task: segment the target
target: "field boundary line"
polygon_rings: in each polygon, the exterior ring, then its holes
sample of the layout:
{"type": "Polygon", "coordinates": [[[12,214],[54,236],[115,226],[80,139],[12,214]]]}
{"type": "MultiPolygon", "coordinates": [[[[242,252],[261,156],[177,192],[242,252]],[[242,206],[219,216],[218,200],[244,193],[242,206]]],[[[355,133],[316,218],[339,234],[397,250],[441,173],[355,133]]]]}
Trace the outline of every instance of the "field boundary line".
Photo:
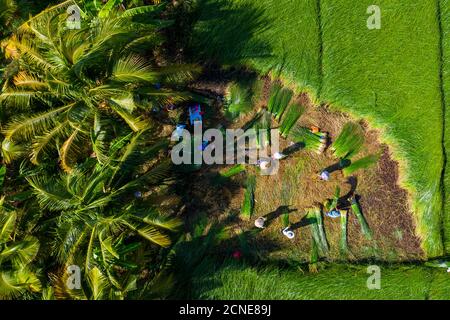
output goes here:
{"type": "Polygon", "coordinates": [[[441,142],[443,154],[443,165],[441,173],[440,182],[440,189],[442,193],[442,206],[441,213],[442,217],[441,221],[442,237],[442,241],[445,254],[450,250],[446,245],[448,236],[445,228],[447,219],[446,210],[446,203],[447,199],[445,182],[447,161],[447,153],[445,137],[447,123],[446,118],[447,112],[446,99],[444,87],[444,40],[442,20],[443,20],[441,5],[442,4],[441,0],[436,0],[436,8],[439,36],[439,77],[440,89],[442,112],[442,129],[441,142]]]}

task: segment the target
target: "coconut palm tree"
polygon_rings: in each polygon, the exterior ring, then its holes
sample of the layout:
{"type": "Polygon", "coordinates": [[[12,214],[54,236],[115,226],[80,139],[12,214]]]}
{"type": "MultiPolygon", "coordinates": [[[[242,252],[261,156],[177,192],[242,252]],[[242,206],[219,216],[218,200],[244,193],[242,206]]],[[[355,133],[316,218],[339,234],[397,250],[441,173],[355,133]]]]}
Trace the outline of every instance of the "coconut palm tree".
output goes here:
{"type": "Polygon", "coordinates": [[[153,4],[160,4],[162,0],[146,0],[148,1],[142,0],[80,0],[79,3],[86,11],[95,13],[101,17],[106,17],[117,8],[126,9],[138,7],[142,7],[146,5],[153,4]]]}
{"type": "Polygon", "coordinates": [[[35,237],[28,235],[21,235],[19,228],[19,214],[16,210],[11,210],[4,205],[4,196],[0,201],[0,299],[15,299],[29,297],[33,294],[41,291],[41,283],[31,263],[35,259],[39,249],[39,242],[35,237]]]}
{"type": "Polygon", "coordinates": [[[108,127],[108,137],[114,137],[126,124],[131,132],[140,132],[150,126],[149,111],[158,106],[175,103],[188,97],[188,93],[176,90],[181,83],[192,76],[193,66],[171,66],[159,67],[144,57],[144,51],[148,52],[161,43],[160,29],[167,24],[156,18],[159,11],[153,6],[138,7],[121,12],[117,10],[105,17],[83,22],[80,30],[67,28],[67,14],[64,9],[74,1],[67,1],[41,13],[23,24],[9,40],[5,48],[6,56],[11,59],[15,70],[4,84],[0,100],[10,114],[21,114],[12,118],[3,130],[7,146],[25,146],[33,163],[38,164],[45,158],[58,154],[61,166],[67,172],[71,170],[78,159],[92,151],[92,138],[102,125],[108,127]]]}
{"type": "Polygon", "coordinates": [[[92,157],[69,172],[58,176],[48,176],[40,170],[22,168],[22,173],[30,184],[42,210],[49,213],[50,218],[45,218],[41,225],[53,225],[54,235],[52,242],[52,253],[63,270],[55,273],[55,292],[59,297],[99,299],[125,297],[129,291],[135,288],[137,279],[149,261],[156,261],[160,248],[168,247],[171,243],[170,233],[176,232],[182,223],[174,214],[176,198],[165,195],[164,190],[170,175],[170,164],[158,161],[158,153],[166,148],[166,143],[151,140],[154,134],[144,131],[116,139],[104,155],[106,159],[102,164],[92,157]],[[82,268],[86,286],[79,290],[67,290],[63,285],[68,274],[63,272],[68,265],[77,265],[82,268]]]}
{"type": "MultiPolygon", "coordinates": [[[[35,237],[31,236],[29,232],[32,227],[32,223],[27,218],[27,212],[11,205],[12,202],[10,198],[2,195],[0,199],[0,299],[13,299],[30,297],[41,290],[41,284],[35,271],[31,264],[35,259],[40,246],[39,242],[35,237]]],[[[0,189],[2,189],[6,174],[6,166],[0,167],[0,189]]]]}
{"type": "Polygon", "coordinates": [[[0,0],[0,39],[4,37],[6,35],[5,34],[9,32],[9,27],[13,18],[13,16],[17,9],[17,6],[14,0],[0,0]]]}

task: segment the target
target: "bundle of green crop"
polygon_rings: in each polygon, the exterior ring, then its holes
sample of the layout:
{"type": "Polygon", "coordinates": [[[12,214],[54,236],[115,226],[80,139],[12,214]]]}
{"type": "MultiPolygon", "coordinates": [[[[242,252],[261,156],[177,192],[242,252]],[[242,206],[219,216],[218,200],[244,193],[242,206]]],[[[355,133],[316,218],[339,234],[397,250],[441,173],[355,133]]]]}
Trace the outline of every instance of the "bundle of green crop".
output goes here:
{"type": "Polygon", "coordinates": [[[304,127],[299,126],[295,126],[290,132],[289,137],[295,142],[304,144],[304,148],[307,150],[313,150],[321,154],[324,150],[324,145],[326,145],[327,133],[322,132],[314,133],[309,129],[304,127]]]}
{"type": "Polygon", "coordinates": [[[305,111],[305,109],[302,105],[295,103],[291,104],[290,104],[287,110],[280,127],[280,134],[284,137],[286,138],[292,128],[296,123],[301,116],[305,111]]]}
{"type": "Polygon", "coordinates": [[[349,158],[357,154],[360,150],[364,143],[364,134],[363,130],[360,125],[355,123],[350,122],[345,124],[340,134],[331,146],[333,153],[336,158],[349,158]]]}
{"type": "Polygon", "coordinates": [[[274,84],[271,90],[268,105],[268,110],[274,115],[276,120],[280,120],[285,110],[289,104],[292,98],[293,94],[292,90],[285,88],[278,84],[274,84]]]}
{"type": "Polygon", "coordinates": [[[232,167],[220,172],[220,176],[225,178],[229,178],[238,174],[244,171],[245,171],[245,165],[241,164],[239,164],[232,166],[232,167]]]}
{"type": "Polygon", "coordinates": [[[365,169],[374,164],[378,161],[379,156],[375,155],[369,155],[353,162],[342,170],[345,177],[349,176],[355,172],[356,171],[361,169],[365,169]]]}
{"type": "Polygon", "coordinates": [[[322,214],[321,210],[318,208],[314,208],[307,211],[307,217],[310,222],[311,232],[313,238],[318,247],[319,251],[322,255],[326,255],[328,253],[329,249],[324,229],[322,214]]]}
{"type": "Polygon", "coordinates": [[[348,253],[347,234],[347,218],[348,214],[347,210],[341,210],[340,223],[341,229],[340,248],[341,254],[345,254],[344,255],[348,253]]]}
{"type": "Polygon", "coordinates": [[[258,149],[266,146],[270,144],[271,138],[271,132],[270,130],[272,126],[272,121],[271,114],[266,110],[264,110],[259,113],[261,114],[258,119],[254,124],[253,128],[256,130],[257,145],[258,149]],[[266,130],[266,135],[262,137],[260,135],[260,130],[266,130]],[[263,140],[265,141],[261,141],[261,138],[265,139],[263,140]]]}
{"type": "Polygon", "coordinates": [[[309,272],[315,273],[318,272],[319,252],[317,243],[313,236],[311,238],[311,250],[310,255],[309,272]]]}

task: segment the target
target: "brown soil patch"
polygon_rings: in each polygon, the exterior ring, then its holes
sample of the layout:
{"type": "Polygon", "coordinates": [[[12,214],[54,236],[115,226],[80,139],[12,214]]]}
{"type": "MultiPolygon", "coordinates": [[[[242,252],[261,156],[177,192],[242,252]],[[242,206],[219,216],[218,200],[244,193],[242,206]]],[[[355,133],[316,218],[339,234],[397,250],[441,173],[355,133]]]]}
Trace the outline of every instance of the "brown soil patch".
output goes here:
{"type": "MultiPolygon", "coordinates": [[[[281,161],[278,174],[271,176],[257,176],[255,211],[251,221],[236,220],[231,226],[238,230],[249,230],[254,228],[253,222],[256,218],[275,211],[283,205],[297,211],[290,213],[290,223],[296,225],[305,215],[305,210],[332,197],[336,186],[340,186],[342,195],[348,194],[356,182],[356,192],[360,197],[361,207],[374,236],[372,241],[366,240],[361,233],[359,224],[354,214],[349,214],[348,225],[348,241],[350,253],[347,257],[339,254],[340,220],[325,217],[325,230],[330,247],[330,254],[325,258],[331,261],[375,259],[389,261],[401,261],[422,259],[424,254],[420,247],[420,241],[414,232],[415,228],[412,214],[408,207],[408,193],[398,186],[398,165],[391,157],[388,146],[379,142],[379,133],[370,128],[366,122],[360,122],[365,130],[366,140],[363,150],[356,158],[375,153],[381,153],[380,159],[376,165],[366,170],[357,171],[353,176],[352,183],[339,172],[333,173],[331,181],[325,182],[316,179],[316,172],[337,162],[328,151],[321,155],[312,152],[298,151],[287,159],[281,161]]],[[[187,214],[193,216],[200,212],[205,213],[212,221],[230,213],[239,213],[244,191],[242,186],[245,179],[244,174],[240,174],[227,183],[218,185],[213,183],[217,171],[227,166],[205,166],[202,170],[191,175],[187,197],[192,200],[188,203],[187,214]]],[[[308,226],[298,227],[294,241],[287,239],[281,233],[282,225],[280,217],[272,221],[250,244],[254,250],[267,257],[309,261],[311,246],[311,236],[308,226]],[[277,243],[275,248],[268,243],[277,243]]],[[[306,111],[299,121],[302,126],[314,125],[329,133],[332,140],[337,136],[345,123],[352,120],[349,116],[343,113],[330,111],[327,106],[314,106],[306,94],[301,94],[294,98],[306,107],[306,111]]],[[[221,82],[215,87],[213,83],[203,84],[197,86],[216,94],[223,94],[226,87],[221,82]]],[[[265,79],[261,100],[256,106],[265,105],[270,87],[269,80],[265,79]]],[[[227,127],[239,127],[251,119],[254,114],[250,114],[235,122],[227,127]]],[[[281,148],[287,147],[289,141],[280,138],[281,148]]],[[[247,171],[254,171],[254,166],[247,166],[247,171]]],[[[218,109],[214,111],[220,113],[218,109]]]]}

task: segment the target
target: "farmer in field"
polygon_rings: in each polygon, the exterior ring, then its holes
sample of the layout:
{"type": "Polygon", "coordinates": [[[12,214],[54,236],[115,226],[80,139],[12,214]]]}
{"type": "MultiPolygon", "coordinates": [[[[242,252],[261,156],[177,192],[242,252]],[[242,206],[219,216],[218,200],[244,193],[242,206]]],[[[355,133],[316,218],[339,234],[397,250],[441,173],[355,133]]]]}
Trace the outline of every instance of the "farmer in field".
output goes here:
{"type": "Polygon", "coordinates": [[[266,218],[262,217],[259,217],[259,218],[255,220],[255,227],[259,228],[260,229],[264,229],[265,227],[266,218]]]}
{"type": "Polygon", "coordinates": [[[324,170],[319,173],[319,178],[324,181],[329,181],[330,177],[330,172],[326,170],[324,170]]]}
{"type": "Polygon", "coordinates": [[[326,215],[332,218],[337,218],[341,216],[341,211],[339,209],[335,208],[333,208],[333,209],[326,213],[326,215]]]}
{"type": "Polygon", "coordinates": [[[289,239],[293,239],[295,237],[295,233],[292,231],[290,227],[287,227],[282,230],[282,234],[288,238],[289,239]]]}

